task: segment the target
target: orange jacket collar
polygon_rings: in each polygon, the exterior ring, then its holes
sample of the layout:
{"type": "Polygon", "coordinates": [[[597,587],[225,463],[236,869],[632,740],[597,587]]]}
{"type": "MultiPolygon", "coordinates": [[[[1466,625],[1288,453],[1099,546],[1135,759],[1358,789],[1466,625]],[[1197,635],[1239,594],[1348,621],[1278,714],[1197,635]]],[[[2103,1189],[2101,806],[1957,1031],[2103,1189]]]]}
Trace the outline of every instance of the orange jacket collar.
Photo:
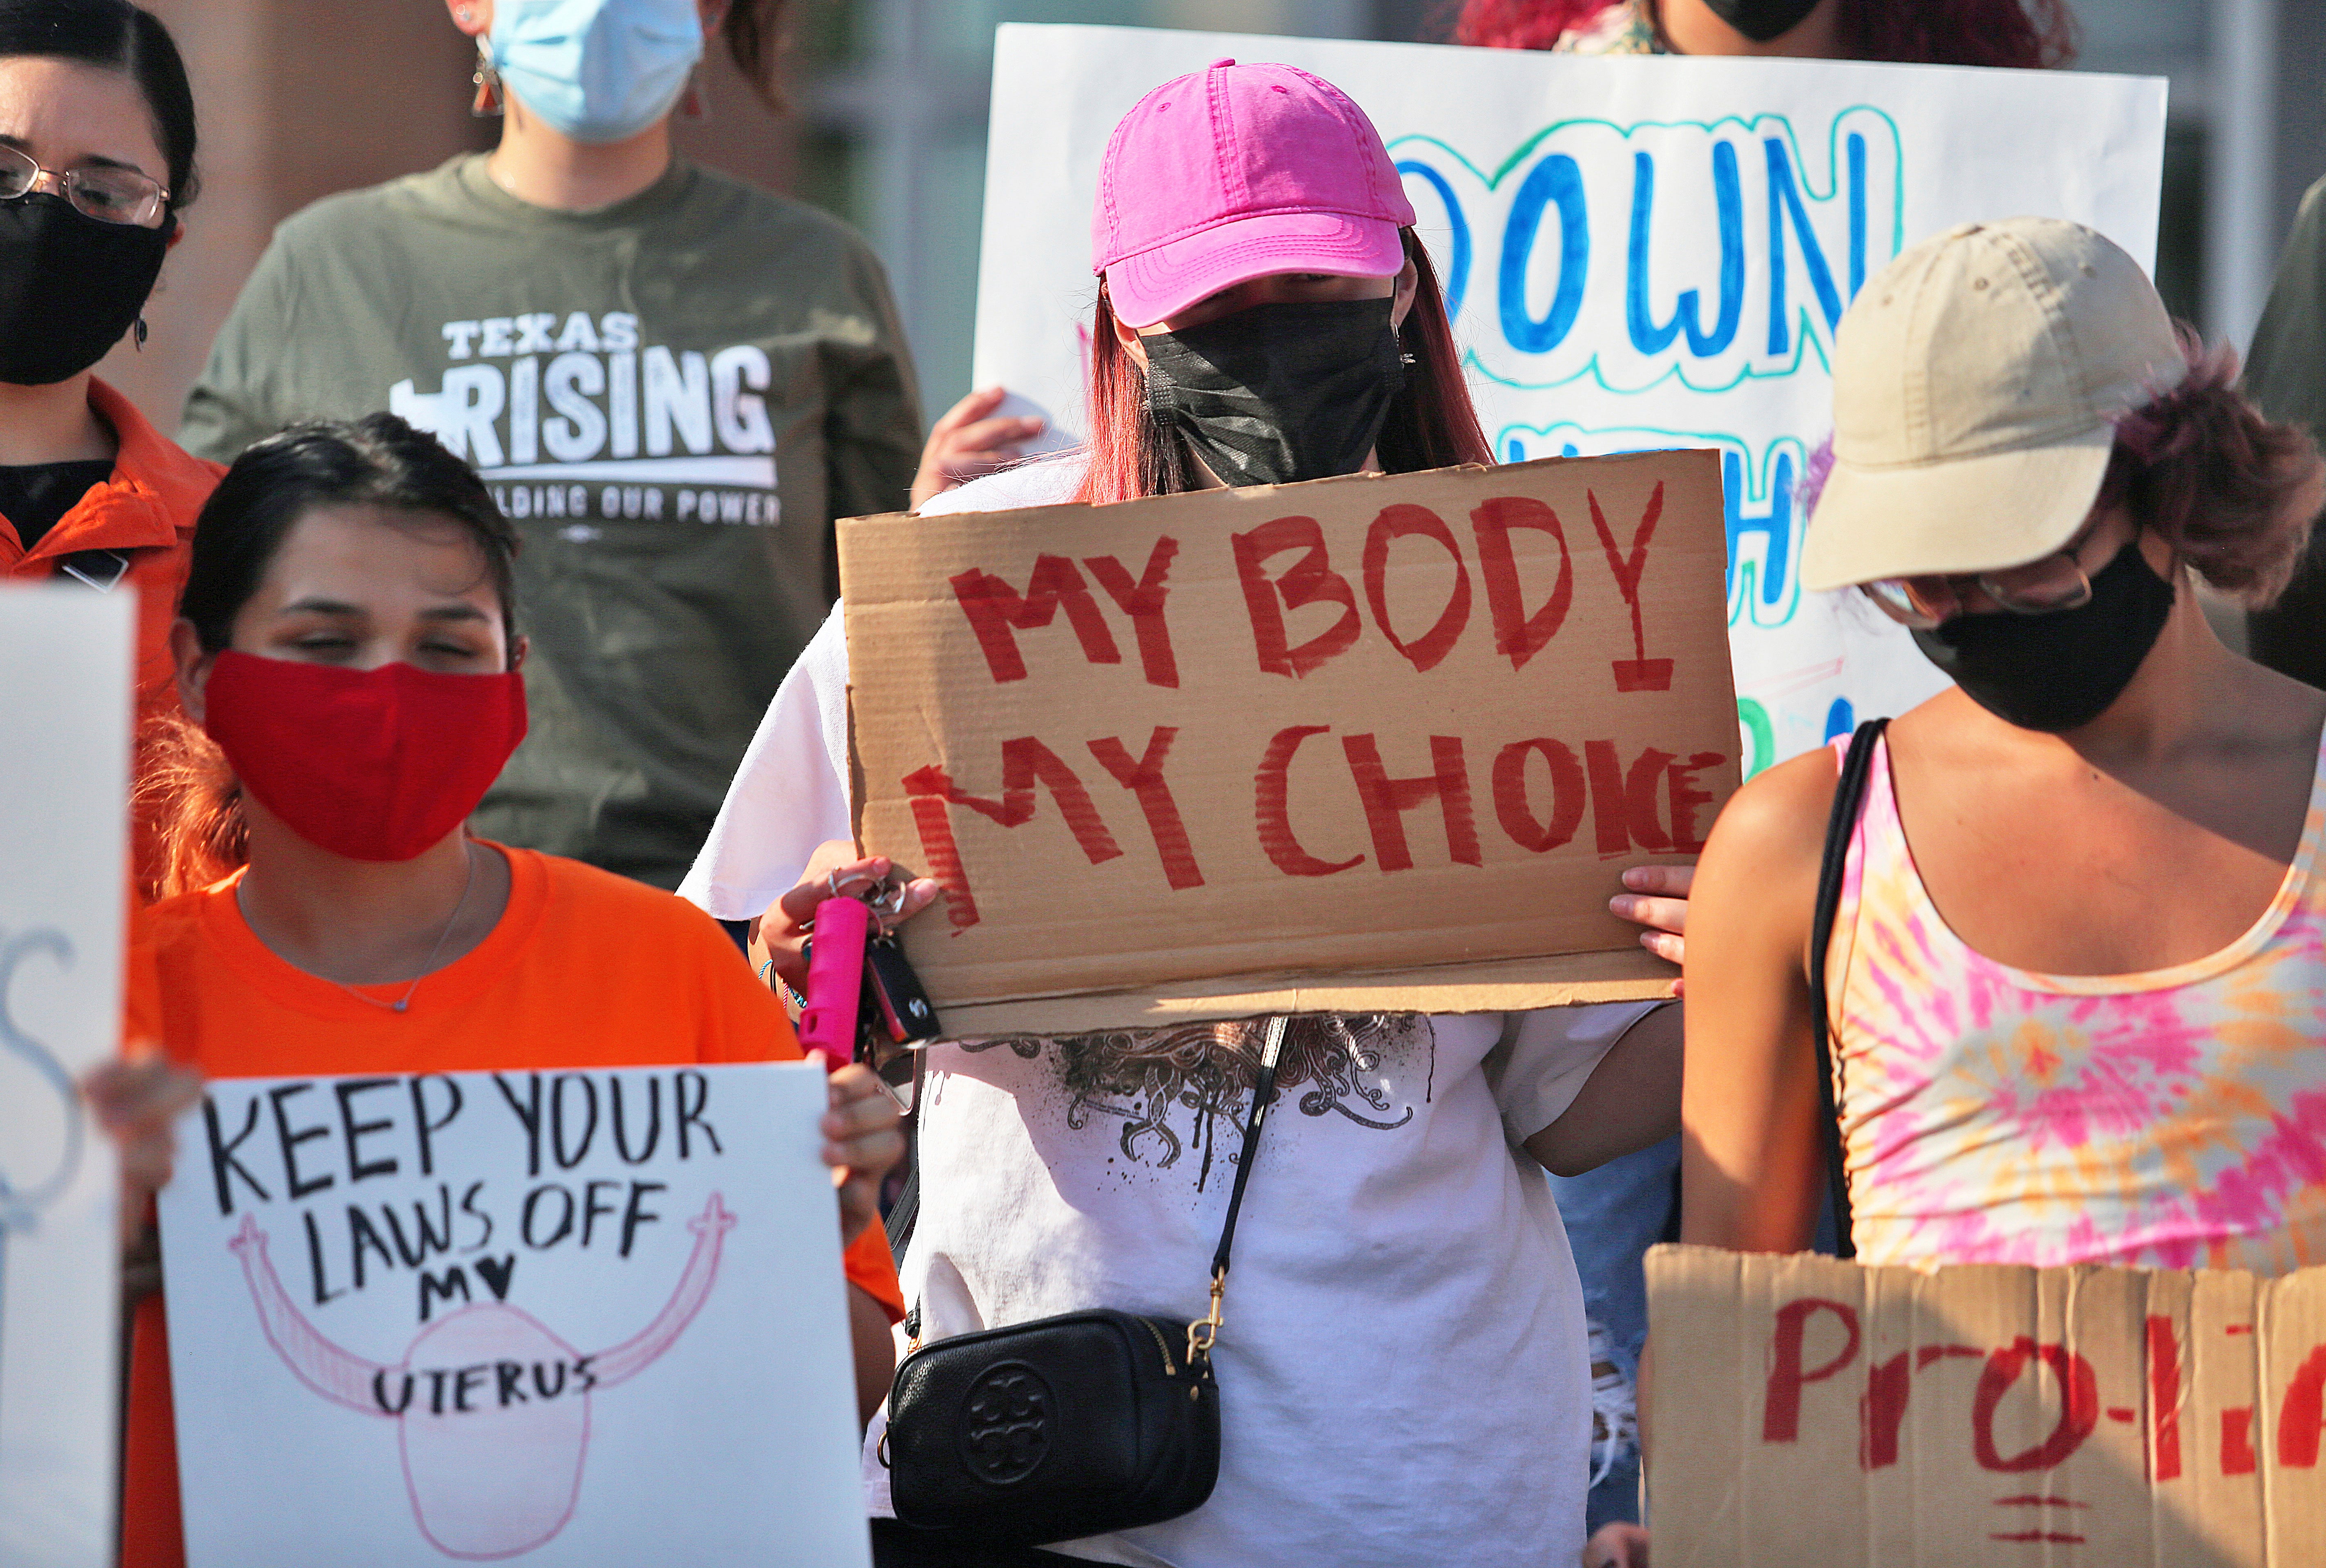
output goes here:
{"type": "MultiPolygon", "coordinates": [[[[112,428],[119,445],[112,477],[89,490],[29,552],[21,553],[5,569],[20,575],[36,564],[88,549],[134,550],[172,546],[192,534],[195,518],[222,469],[197,459],[159,433],[126,398],[97,378],[89,383],[89,407],[112,428]]],[[[0,537],[0,551],[6,551],[12,542],[0,537]]]]}

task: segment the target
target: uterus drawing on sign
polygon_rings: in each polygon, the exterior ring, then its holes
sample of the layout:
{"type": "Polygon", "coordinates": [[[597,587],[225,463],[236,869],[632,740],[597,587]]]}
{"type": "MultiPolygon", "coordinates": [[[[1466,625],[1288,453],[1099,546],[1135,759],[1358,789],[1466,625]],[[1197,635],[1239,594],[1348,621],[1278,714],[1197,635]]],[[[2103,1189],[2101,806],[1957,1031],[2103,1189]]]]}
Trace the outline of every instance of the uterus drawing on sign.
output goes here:
{"type": "Polygon", "coordinates": [[[640,1333],[602,1352],[582,1354],[530,1314],[498,1301],[465,1306],[423,1329],[399,1364],[386,1365],[354,1355],[326,1339],[308,1322],[283,1286],[267,1256],[267,1234],[248,1216],[228,1246],[240,1260],[266,1339],[295,1377],[315,1393],[360,1414],[397,1422],[405,1484],[418,1526],[432,1546],[450,1558],[479,1561],[517,1557],[545,1545],[563,1528],[577,1507],[591,1434],[592,1395],[635,1377],[669,1350],[703,1304],[716,1281],[724,1234],[738,1222],[715,1192],[688,1226],[696,1240],[669,1302],[640,1333]]]}
{"type": "Polygon", "coordinates": [[[70,967],[74,952],[69,938],[52,928],[38,928],[0,942],[0,1097],[11,1109],[11,1136],[0,1148],[0,1308],[5,1308],[10,1239],[36,1230],[42,1214],[70,1189],[81,1165],[86,1142],[86,1115],[73,1077],[47,1048],[32,1037],[14,1021],[10,998],[18,968],[30,954],[47,952],[60,969],[70,967]]]}

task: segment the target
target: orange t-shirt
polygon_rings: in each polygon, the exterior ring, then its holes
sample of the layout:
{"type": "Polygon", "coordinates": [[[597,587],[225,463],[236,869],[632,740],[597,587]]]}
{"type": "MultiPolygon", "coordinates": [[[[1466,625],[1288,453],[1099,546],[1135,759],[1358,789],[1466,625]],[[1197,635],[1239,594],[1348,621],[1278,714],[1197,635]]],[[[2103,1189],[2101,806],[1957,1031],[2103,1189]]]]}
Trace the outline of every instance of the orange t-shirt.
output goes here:
{"type": "MultiPolygon", "coordinates": [[[[477,949],[421,981],[402,1014],[372,1005],[279,959],[251,932],[234,899],[235,879],[157,904],[141,914],[130,987],[130,1036],[160,1039],[172,1056],[215,1078],[437,1072],[520,1068],[614,1067],[797,1059],[802,1053],[782,1007],[709,917],[674,895],[568,859],[504,847],[512,876],[508,907],[477,949]]],[[[141,1303],[135,1321],[125,1461],[123,1568],[179,1568],[183,1556],[163,1299],[156,1294],[141,1303]]],[[[905,1309],[882,1230],[876,1222],[845,1253],[846,1276],[899,1320],[905,1309]]],[[[405,993],[399,985],[365,988],[390,1000],[405,993]]]]}

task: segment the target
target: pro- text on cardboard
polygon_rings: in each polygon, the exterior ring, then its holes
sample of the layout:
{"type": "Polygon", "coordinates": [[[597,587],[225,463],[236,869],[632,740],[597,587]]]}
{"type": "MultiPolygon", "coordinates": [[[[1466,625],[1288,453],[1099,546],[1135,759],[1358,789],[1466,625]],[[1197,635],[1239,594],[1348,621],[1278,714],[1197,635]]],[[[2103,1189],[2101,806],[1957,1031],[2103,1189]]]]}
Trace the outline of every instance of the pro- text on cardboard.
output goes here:
{"type": "Polygon", "coordinates": [[[2303,1568],[2326,1554],[2326,1267],[2266,1280],[2244,1272],[1958,1266],[1931,1271],[1664,1246],[1648,1254],[1653,1368],[1650,1382],[1648,1471],[1659,1568],[2028,1568],[2139,1563],[2153,1568],[2303,1568]]]}
{"type": "Polygon", "coordinates": [[[944,907],[908,926],[907,950],[953,1033],[1108,1026],[1291,1008],[1479,1010],[1661,994],[1672,977],[1605,907],[1624,866],[1693,856],[1737,778],[1738,732],[1726,636],[1719,458],[1699,450],[1339,479],[1019,512],[852,520],[842,525],[860,840],[944,883],[944,907]]]}

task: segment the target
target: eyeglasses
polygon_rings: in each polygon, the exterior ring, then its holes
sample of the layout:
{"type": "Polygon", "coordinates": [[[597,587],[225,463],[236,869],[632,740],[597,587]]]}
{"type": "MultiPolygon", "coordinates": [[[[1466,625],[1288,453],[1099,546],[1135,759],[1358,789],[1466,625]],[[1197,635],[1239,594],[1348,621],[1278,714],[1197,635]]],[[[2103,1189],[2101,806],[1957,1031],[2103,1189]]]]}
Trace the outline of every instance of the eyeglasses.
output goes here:
{"type": "Polygon", "coordinates": [[[167,208],[169,193],[165,187],[133,169],[104,167],[58,172],[46,170],[21,149],[0,144],[0,200],[13,200],[30,195],[45,174],[52,178],[71,207],[90,218],[110,224],[150,227],[157,227],[167,208]]]}
{"type": "Polygon", "coordinates": [[[2098,525],[2097,521],[2054,554],[2021,567],[1968,576],[1919,576],[1876,580],[1864,585],[1865,592],[1885,615],[1911,628],[1926,631],[1968,611],[1963,597],[1974,586],[2003,610],[2024,616],[2042,615],[2080,608],[2093,597],[2090,581],[2077,555],[2098,525]]]}

